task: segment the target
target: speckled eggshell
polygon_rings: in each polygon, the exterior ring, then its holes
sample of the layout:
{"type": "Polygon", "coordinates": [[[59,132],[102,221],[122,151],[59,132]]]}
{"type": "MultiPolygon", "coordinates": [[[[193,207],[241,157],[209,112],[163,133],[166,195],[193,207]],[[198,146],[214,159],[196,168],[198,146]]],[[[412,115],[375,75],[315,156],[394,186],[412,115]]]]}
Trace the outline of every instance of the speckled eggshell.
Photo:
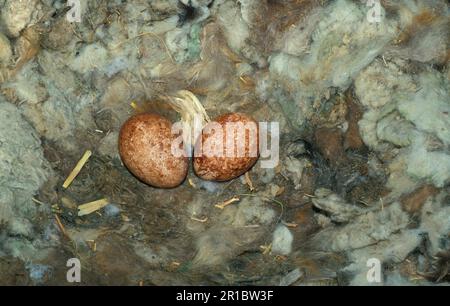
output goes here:
{"type": "Polygon", "coordinates": [[[120,131],[119,140],[119,152],[122,160],[126,167],[138,178],[142,181],[152,186],[160,188],[173,188],[181,184],[187,176],[188,166],[188,158],[184,157],[177,157],[173,155],[171,150],[172,142],[177,136],[171,133],[172,123],[165,118],[159,115],[150,113],[145,113],[136,115],[127,120],[120,131]]]}
{"type": "Polygon", "coordinates": [[[212,121],[220,124],[222,127],[222,134],[213,132],[207,133],[208,124],[204,129],[202,134],[196,142],[193,163],[193,167],[196,175],[205,180],[214,181],[228,181],[238,177],[245,173],[257,162],[259,155],[259,132],[257,122],[247,115],[238,113],[228,113],[220,116],[212,121]],[[223,156],[210,156],[200,153],[199,146],[201,140],[203,147],[203,152],[207,151],[206,147],[211,147],[206,143],[222,143],[219,138],[223,138],[223,143],[226,143],[227,134],[226,129],[226,122],[241,122],[245,124],[251,122],[255,124],[256,132],[256,139],[250,139],[251,136],[245,132],[245,136],[236,134],[234,135],[235,143],[245,143],[245,156],[227,157],[225,148],[223,148],[223,156]],[[250,143],[256,143],[256,156],[250,156],[250,143]],[[236,139],[240,137],[243,139],[236,139]]]}

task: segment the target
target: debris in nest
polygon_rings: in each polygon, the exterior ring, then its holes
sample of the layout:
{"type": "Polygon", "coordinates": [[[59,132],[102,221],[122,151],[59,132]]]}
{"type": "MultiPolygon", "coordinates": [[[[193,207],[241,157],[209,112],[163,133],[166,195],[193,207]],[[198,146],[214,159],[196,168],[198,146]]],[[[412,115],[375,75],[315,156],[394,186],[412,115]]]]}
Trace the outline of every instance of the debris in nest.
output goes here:
{"type": "Polygon", "coordinates": [[[40,205],[45,205],[47,204],[33,197],[32,200],[34,202],[40,205]]]}
{"type": "Polygon", "coordinates": [[[197,188],[197,186],[193,180],[194,179],[188,178],[188,182],[191,187],[196,188],[197,188]]]}
{"type": "Polygon", "coordinates": [[[215,205],[216,208],[223,209],[228,206],[236,202],[239,202],[240,200],[240,198],[238,197],[234,197],[228,200],[215,205]]]}
{"type": "Polygon", "coordinates": [[[204,217],[203,219],[198,218],[193,216],[192,218],[191,216],[191,220],[196,221],[202,223],[206,223],[208,221],[208,217],[204,217]]]}
{"type": "Polygon", "coordinates": [[[284,223],[282,224],[289,228],[296,228],[300,225],[296,223],[287,222],[283,221],[282,223],[284,223]]]}
{"type": "Polygon", "coordinates": [[[78,216],[83,216],[88,215],[101,209],[105,207],[109,204],[109,200],[107,199],[101,199],[96,201],[95,201],[80,205],[79,207],[78,205],[78,216]]]}
{"type": "Polygon", "coordinates": [[[59,217],[57,214],[54,214],[55,219],[60,230],[63,235],[70,240],[70,238],[66,231],[66,230],[59,217]]]}
{"type": "Polygon", "coordinates": [[[268,244],[270,245],[264,245],[260,246],[261,251],[262,249],[263,255],[271,254],[270,253],[272,248],[272,244],[268,244]]]}
{"type": "Polygon", "coordinates": [[[169,264],[169,268],[171,271],[175,271],[179,269],[182,265],[180,262],[174,261],[169,264]]]}
{"type": "Polygon", "coordinates": [[[136,102],[134,101],[133,100],[130,104],[131,107],[135,110],[139,110],[139,108],[136,102]]]}
{"type": "Polygon", "coordinates": [[[86,242],[93,252],[96,252],[97,250],[97,244],[95,240],[86,240],[86,242]]]}
{"type": "Polygon", "coordinates": [[[276,260],[280,262],[286,261],[288,258],[287,256],[283,255],[277,255],[275,256],[275,260],[276,260]]]}
{"type": "Polygon", "coordinates": [[[53,204],[51,207],[52,212],[56,214],[58,214],[62,213],[62,211],[59,205],[57,204],[53,204]]]}
{"type": "Polygon", "coordinates": [[[245,181],[248,186],[249,189],[252,193],[255,190],[252,180],[251,180],[249,172],[246,172],[245,175],[245,181]]]}
{"type": "Polygon", "coordinates": [[[75,167],[71,172],[63,184],[63,188],[66,189],[68,188],[80,172],[88,160],[91,156],[93,151],[87,150],[83,155],[81,159],[80,159],[75,167]]]}

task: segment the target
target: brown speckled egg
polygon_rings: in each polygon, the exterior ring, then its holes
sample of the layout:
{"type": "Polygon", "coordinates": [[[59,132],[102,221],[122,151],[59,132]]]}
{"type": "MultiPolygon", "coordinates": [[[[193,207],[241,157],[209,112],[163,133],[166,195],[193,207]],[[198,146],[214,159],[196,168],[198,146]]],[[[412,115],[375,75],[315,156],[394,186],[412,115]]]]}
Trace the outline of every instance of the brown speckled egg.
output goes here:
{"type": "Polygon", "coordinates": [[[187,175],[188,167],[188,159],[185,157],[177,157],[173,155],[171,150],[172,142],[177,136],[171,133],[172,123],[165,118],[156,114],[148,113],[134,115],[122,126],[119,137],[119,152],[122,160],[126,167],[138,178],[144,182],[155,187],[164,188],[172,188],[181,184],[187,175]]]}
{"type": "Polygon", "coordinates": [[[218,181],[227,181],[240,176],[245,173],[257,162],[259,155],[259,135],[258,124],[253,119],[246,115],[237,113],[228,113],[220,116],[210,123],[206,125],[195,146],[193,164],[194,171],[199,177],[205,180],[218,181]],[[238,123],[249,128],[238,134],[232,127],[227,129],[227,123],[238,123]],[[227,145],[227,138],[231,139],[229,140],[230,145],[227,145]]]}

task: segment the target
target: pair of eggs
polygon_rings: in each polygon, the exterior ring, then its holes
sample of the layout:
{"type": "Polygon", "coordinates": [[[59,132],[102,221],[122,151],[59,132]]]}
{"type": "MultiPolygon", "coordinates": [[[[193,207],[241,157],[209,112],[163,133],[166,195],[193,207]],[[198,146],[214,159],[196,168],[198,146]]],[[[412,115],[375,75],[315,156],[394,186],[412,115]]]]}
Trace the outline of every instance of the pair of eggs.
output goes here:
{"type": "MultiPolygon", "coordinates": [[[[172,123],[162,116],[152,113],[145,113],[133,116],[125,122],[121,129],[119,137],[119,151],[122,161],[129,171],[146,184],[160,188],[174,188],[181,184],[187,176],[189,165],[189,158],[185,156],[178,156],[173,153],[173,145],[179,135],[172,134],[172,123]]],[[[238,113],[230,113],[218,117],[210,123],[205,126],[201,134],[196,141],[193,160],[193,168],[197,176],[205,180],[214,181],[228,181],[240,176],[248,171],[256,162],[258,158],[259,133],[257,124],[253,119],[246,115],[238,113]],[[253,129],[241,131],[227,128],[234,123],[242,127],[253,127],[253,129]]]]}

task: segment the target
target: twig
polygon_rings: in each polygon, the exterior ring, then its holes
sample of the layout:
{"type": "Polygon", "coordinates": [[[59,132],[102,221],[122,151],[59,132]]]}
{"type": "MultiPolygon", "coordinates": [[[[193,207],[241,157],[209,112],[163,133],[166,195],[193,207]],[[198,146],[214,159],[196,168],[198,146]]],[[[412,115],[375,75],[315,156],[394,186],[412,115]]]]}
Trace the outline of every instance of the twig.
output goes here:
{"type": "Polygon", "coordinates": [[[285,221],[281,222],[287,227],[293,228],[297,228],[298,226],[298,224],[296,223],[283,222],[285,221]]]}
{"type": "Polygon", "coordinates": [[[359,200],[357,201],[367,207],[371,206],[366,202],[362,200],[359,200]]]}
{"type": "Polygon", "coordinates": [[[264,245],[260,246],[260,247],[263,251],[263,255],[266,255],[270,253],[272,248],[272,243],[266,246],[267,245],[264,245]]]}
{"type": "Polygon", "coordinates": [[[45,205],[47,204],[43,202],[38,200],[37,199],[33,197],[32,200],[34,202],[40,205],[45,205]]]}
{"type": "Polygon", "coordinates": [[[59,228],[62,233],[67,239],[71,240],[65,229],[65,228],[62,223],[58,215],[56,214],[54,214],[57,224],[59,228]]]}
{"type": "Polygon", "coordinates": [[[75,167],[69,175],[63,185],[63,189],[67,189],[76,177],[80,172],[92,154],[93,153],[89,150],[87,150],[79,161],[75,167]]]}
{"type": "Polygon", "coordinates": [[[236,202],[240,201],[240,198],[236,197],[234,197],[231,199],[226,201],[215,205],[216,208],[223,209],[228,206],[236,202]]]}
{"type": "Polygon", "coordinates": [[[202,223],[206,223],[208,221],[208,217],[206,217],[202,219],[197,218],[195,217],[191,217],[191,220],[196,221],[202,223]]]}
{"type": "Polygon", "coordinates": [[[250,177],[249,172],[246,172],[245,175],[245,181],[248,186],[250,191],[253,192],[255,189],[252,181],[250,177]]]}
{"type": "Polygon", "coordinates": [[[387,68],[388,65],[384,56],[383,54],[382,59],[384,64],[387,68]]]}

